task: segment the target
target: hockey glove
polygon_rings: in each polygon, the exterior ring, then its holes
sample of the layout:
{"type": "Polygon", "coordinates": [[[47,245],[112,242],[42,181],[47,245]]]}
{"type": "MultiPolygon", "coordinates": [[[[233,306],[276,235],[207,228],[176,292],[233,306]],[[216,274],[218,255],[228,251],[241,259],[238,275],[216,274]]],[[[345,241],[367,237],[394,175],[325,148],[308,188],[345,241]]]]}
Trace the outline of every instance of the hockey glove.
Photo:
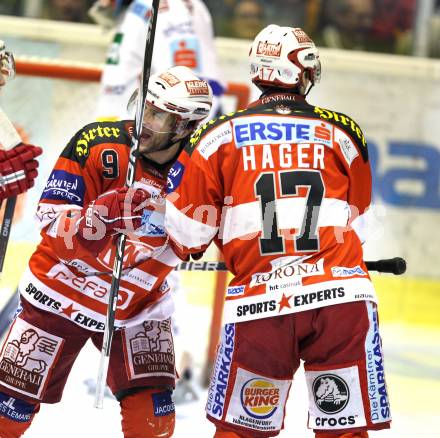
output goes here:
{"type": "Polygon", "coordinates": [[[103,249],[113,235],[119,232],[126,233],[133,232],[141,226],[143,207],[150,195],[146,191],[139,189],[131,189],[124,187],[104,193],[86,207],[82,209],[80,218],[77,223],[78,229],[78,238],[81,244],[91,252],[96,253],[103,249]]]}
{"type": "Polygon", "coordinates": [[[0,200],[25,192],[34,185],[34,181],[38,174],[37,168],[39,164],[35,157],[39,156],[42,152],[42,148],[31,145],[25,144],[21,144],[16,147],[7,151],[0,150],[0,200]]]}

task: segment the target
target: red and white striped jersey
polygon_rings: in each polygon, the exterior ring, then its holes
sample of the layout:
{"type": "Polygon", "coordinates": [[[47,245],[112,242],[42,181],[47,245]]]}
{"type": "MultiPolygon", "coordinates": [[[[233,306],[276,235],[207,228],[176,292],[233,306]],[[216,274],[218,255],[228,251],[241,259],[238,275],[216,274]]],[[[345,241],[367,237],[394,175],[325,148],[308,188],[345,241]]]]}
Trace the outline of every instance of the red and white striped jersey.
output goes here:
{"type": "Polygon", "coordinates": [[[361,242],[362,226],[371,198],[371,178],[366,140],[360,128],[352,118],[337,112],[309,105],[303,99],[290,95],[270,95],[246,110],[211,121],[194,134],[190,142],[169,173],[169,186],[175,190],[167,196],[165,226],[176,248],[182,255],[202,251],[214,240],[222,252],[227,266],[234,276],[226,292],[224,322],[234,322],[285,314],[338,303],[360,300],[377,300],[364,262],[361,242]]]}
{"type": "MultiPolygon", "coordinates": [[[[77,240],[75,225],[77,219],[73,217],[72,212],[80,209],[105,192],[124,185],[126,177],[131,140],[132,121],[91,123],[79,131],[70,141],[58,159],[43,191],[36,215],[41,228],[42,240],[30,259],[28,269],[22,276],[19,287],[22,297],[41,309],[57,314],[91,330],[100,331],[104,329],[115,251],[115,242],[110,241],[104,249],[96,256],[87,251],[77,240]]],[[[138,160],[135,179],[135,184],[151,194],[151,203],[143,212],[142,230],[128,236],[127,240],[116,313],[116,326],[130,326],[146,319],[163,320],[170,316],[173,306],[164,272],[169,272],[179,260],[168,244],[163,222],[166,175],[166,169],[159,170],[144,160],[138,160]]]]}

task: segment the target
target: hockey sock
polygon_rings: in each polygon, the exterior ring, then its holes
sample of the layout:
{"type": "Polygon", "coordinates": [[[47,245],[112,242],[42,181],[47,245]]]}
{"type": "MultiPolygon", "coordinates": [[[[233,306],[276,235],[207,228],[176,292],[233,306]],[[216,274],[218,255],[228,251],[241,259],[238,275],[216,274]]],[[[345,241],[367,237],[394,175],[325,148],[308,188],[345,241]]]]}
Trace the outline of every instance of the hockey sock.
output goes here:
{"type": "Polygon", "coordinates": [[[166,438],[171,437],[174,431],[175,423],[175,412],[174,405],[171,399],[171,391],[161,388],[151,388],[139,390],[127,395],[120,400],[121,412],[122,418],[121,422],[124,438],[166,438]]]}
{"type": "Polygon", "coordinates": [[[7,409],[5,416],[0,415],[0,438],[20,438],[30,426],[35,415],[40,410],[40,405],[31,405],[25,402],[22,402],[16,399],[12,399],[16,404],[11,406],[6,405],[7,409]],[[10,411],[11,415],[7,415],[10,411]]]}

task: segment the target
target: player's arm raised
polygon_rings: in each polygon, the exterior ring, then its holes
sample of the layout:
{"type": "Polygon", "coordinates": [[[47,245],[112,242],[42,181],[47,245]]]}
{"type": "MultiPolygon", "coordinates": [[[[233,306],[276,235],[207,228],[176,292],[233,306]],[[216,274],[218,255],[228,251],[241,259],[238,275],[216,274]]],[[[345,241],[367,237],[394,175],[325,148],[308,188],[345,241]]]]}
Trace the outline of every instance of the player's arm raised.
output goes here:
{"type": "MultiPolygon", "coordinates": [[[[20,137],[4,112],[0,110],[0,201],[7,198],[10,198],[26,191],[34,185],[34,181],[38,174],[38,162],[35,158],[42,153],[42,149],[35,146],[23,143],[20,137]]],[[[13,54],[6,50],[4,42],[0,40],[0,91],[6,88],[6,83],[15,76],[15,66],[13,54]]]]}
{"type": "Polygon", "coordinates": [[[210,175],[216,166],[216,156],[211,156],[208,161],[204,159],[197,150],[191,151],[192,147],[187,147],[181,154],[169,173],[168,179],[174,190],[167,197],[165,221],[165,225],[175,252],[185,261],[190,254],[197,260],[206,249],[217,234],[220,226],[222,209],[223,191],[210,175]],[[179,170],[183,176],[173,179],[173,175],[179,170]]]}

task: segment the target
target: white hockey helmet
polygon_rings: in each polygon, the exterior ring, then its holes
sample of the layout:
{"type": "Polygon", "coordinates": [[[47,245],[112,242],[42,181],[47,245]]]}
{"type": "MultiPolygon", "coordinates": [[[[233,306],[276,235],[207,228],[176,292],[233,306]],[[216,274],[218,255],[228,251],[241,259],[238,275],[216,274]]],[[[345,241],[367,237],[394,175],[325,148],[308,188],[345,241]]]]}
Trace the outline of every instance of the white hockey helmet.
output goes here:
{"type": "Polygon", "coordinates": [[[249,55],[251,76],[252,82],[261,89],[272,87],[289,89],[296,88],[305,95],[306,82],[304,83],[303,73],[307,72],[312,85],[320,82],[321,72],[321,65],[317,48],[309,36],[300,28],[283,27],[276,25],[269,25],[256,36],[252,44],[249,55]]]}
{"type": "Polygon", "coordinates": [[[210,86],[207,81],[201,79],[192,72],[192,70],[184,66],[175,66],[162,73],[154,75],[150,78],[146,100],[148,104],[159,110],[170,114],[174,114],[176,121],[176,133],[180,132],[187,127],[188,123],[195,121],[200,121],[207,117],[210,111],[212,104],[212,98],[213,94],[210,86]]]}
{"type": "MultiPolygon", "coordinates": [[[[147,129],[160,133],[171,132],[179,134],[188,127],[188,123],[200,121],[207,117],[210,111],[212,104],[212,90],[207,81],[201,79],[192,72],[192,70],[184,66],[176,66],[170,68],[163,72],[153,75],[149,79],[144,116],[144,125],[147,129]],[[146,117],[149,121],[149,125],[145,124],[146,117]]],[[[131,97],[128,107],[128,112],[132,114],[134,105],[137,98],[137,91],[131,97]]]]}

